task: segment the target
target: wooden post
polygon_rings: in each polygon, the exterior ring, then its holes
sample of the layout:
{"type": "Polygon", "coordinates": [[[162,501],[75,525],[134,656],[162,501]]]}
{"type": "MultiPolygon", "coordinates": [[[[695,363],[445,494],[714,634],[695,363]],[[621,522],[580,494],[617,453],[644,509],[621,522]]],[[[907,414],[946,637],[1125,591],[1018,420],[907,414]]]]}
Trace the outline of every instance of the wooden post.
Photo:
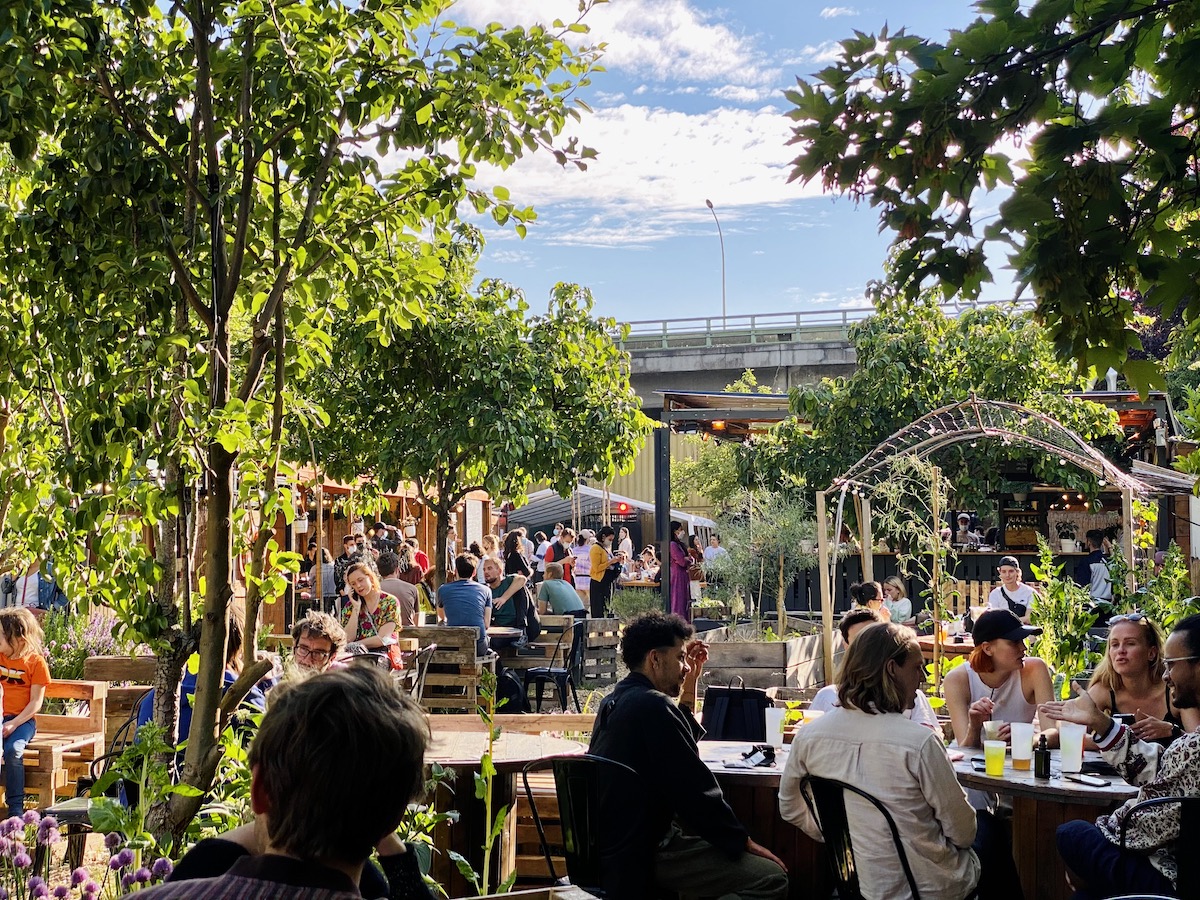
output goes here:
{"type": "Polygon", "coordinates": [[[830,551],[826,513],[826,491],[819,491],[816,495],[816,511],[818,546],[818,562],[820,582],[823,647],[824,679],[826,684],[832,684],[834,679],[833,662],[833,593],[830,578],[830,551]]]}
{"type": "Polygon", "coordinates": [[[859,513],[860,519],[860,530],[862,577],[864,583],[874,581],[873,566],[873,542],[870,501],[866,496],[862,496],[859,513]]]}
{"type": "Polygon", "coordinates": [[[1136,569],[1134,557],[1134,528],[1133,505],[1133,490],[1129,487],[1122,487],[1122,550],[1125,555],[1128,570],[1126,587],[1130,593],[1136,590],[1136,569]]]}
{"type": "Polygon", "coordinates": [[[932,555],[931,578],[931,589],[933,593],[934,639],[933,665],[936,693],[941,693],[942,632],[942,599],[940,587],[941,575],[940,557],[941,545],[940,468],[933,465],[931,483],[932,494],[931,499],[932,527],[931,532],[931,551],[932,555]]]}

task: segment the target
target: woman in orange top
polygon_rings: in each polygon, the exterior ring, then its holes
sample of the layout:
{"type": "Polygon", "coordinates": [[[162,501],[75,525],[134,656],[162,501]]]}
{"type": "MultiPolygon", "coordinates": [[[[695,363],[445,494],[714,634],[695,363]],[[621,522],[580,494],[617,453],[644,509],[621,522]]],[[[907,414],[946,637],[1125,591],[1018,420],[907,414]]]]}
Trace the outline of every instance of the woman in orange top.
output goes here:
{"type": "Polygon", "coordinates": [[[3,759],[5,774],[5,793],[9,816],[20,816],[24,813],[25,785],[23,751],[36,732],[35,714],[42,708],[46,687],[51,680],[48,666],[42,652],[43,631],[32,613],[26,608],[0,608],[0,681],[3,685],[3,759]]]}

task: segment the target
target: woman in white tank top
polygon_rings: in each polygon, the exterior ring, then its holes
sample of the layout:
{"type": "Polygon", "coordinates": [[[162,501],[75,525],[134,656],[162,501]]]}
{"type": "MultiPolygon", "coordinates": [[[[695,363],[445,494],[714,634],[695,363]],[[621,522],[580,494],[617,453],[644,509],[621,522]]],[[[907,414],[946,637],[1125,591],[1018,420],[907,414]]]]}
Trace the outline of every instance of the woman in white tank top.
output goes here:
{"type": "MultiPolygon", "coordinates": [[[[957,667],[948,674],[943,684],[945,698],[958,745],[962,747],[982,747],[983,722],[993,720],[1005,723],[1000,730],[1000,739],[1008,740],[1010,722],[1033,722],[1037,714],[1037,706],[1054,698],[1049,669],[1042,659],[1025,656],[1024,639],[1041,633],[1042,629],[1023,625],[1015,614],[1007,610],[988,610],[976,621],[973,631],[975,646],[967,665],[957,667]]],[[[1057,746],[1057,731],[1052,720],[1040,721],[1041,729],[1051,747],[1057,746]]]]}

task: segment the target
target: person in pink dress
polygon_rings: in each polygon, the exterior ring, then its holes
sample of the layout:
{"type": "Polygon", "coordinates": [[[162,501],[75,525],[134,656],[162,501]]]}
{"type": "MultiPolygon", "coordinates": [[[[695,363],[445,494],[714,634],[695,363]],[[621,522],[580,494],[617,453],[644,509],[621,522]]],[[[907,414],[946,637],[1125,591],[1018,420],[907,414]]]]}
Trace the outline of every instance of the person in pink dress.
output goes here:
{"type": "Polygon", "coordinates": [[[670,594],[671,612],[679,615],[689,622],[691,621],[690,608],[691,603],[688,571],[691,559],[687,551],[685,526],[680,521],[672,521],[671,526],[672,539],[669,544],[670,564],[670,594]]]}

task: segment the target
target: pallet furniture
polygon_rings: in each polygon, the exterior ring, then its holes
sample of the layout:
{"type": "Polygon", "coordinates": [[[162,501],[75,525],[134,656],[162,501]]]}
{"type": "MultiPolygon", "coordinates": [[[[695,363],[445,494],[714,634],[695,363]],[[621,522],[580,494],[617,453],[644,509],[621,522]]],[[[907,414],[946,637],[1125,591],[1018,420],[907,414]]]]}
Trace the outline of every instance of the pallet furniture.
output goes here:
{"type": "Polygon", "coordinates": [[[437,645],[426,674],[422,705],[428,711],[440,710],[473,712],[477,704],[480,678],[485,668],[491,668],[494,672],[495,657],[476,657],[477,630],[473,627],[429,626],[410,626],[397,629],[396,634],[399,639],[415,639],[421,648],[433,644],[437,645]]]}
{"type": "MultiPolygon", "coordinates": [[[[620,620],[616,618],[592,618],[576,619],[572,616],[547,615],[541,617],[543,631],[539,641],[553,645],[562,631],[572,623],[577,621],[585,637],[582,671],[577,673],[577,683],[591,682],[612,683],[617,682],[617,660],[620,620]]],[[[555,664],[543,661],[539,665],[555,664]]]]}
{"type": "Polygon", "coordinates": [[[943,591],[942,599],[943,605],[947,612],[955,617],[960,617],[968,612],[972,606],[986,606],[988,602],[988,594],[1001,583],[997,581],[966,580],[952,579],[943,591]]]}
{"type": "Polygon", "coordinates": [[[112,742],[118,730],[128,721],[136,706],[151,688],[157,661],[153,655],[131,656],[101,656],[88,658],[84,663],[83,676],[85,680],[106,682],[110,684],[107,698],[105,732],[107,746],[113,749],[112,742]],[[122,686],[113,686],[113,682],[121,682],[122,686]]]}
{"type": "Polygon", "coordinates": [[[96,681],[53,681],[46,687],[46,699],[51,700],[75,701],[86,705],[86,711],[75,713],[40,713],[36,715],[37,730],[33,740],[27,745],[24,756],[27,799],[34,799],[39,810],[51,806],[57,797],[74,797],[76,779],[87,772],[91,761],[105,753],[105,721],[108,684],[96,681]]]}

